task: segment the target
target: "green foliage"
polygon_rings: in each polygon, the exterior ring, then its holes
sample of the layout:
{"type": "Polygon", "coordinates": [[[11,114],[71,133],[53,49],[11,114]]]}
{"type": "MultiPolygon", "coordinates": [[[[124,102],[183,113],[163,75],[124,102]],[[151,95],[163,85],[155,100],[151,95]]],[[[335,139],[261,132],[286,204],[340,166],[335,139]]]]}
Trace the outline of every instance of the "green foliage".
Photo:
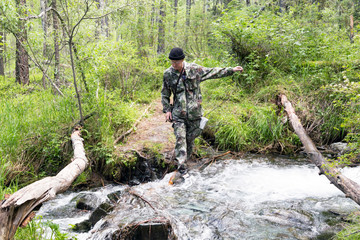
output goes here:
{"type": "Polygon", "coordinates": [[[8,158],[14,160],[18,159],[23,148],[29,145],[31,148],[38,139],[53,137],[48,133],[54,133],[58,132],[59,128],[64,127],[72,121],[72,113],[75,107],[75,102],[69,97],[62,98],[54,95],[49,91],[41,90],[35,86],[23,86],[13,83],[1,85],[1,89],[6,89],[6,92],[1,90],[0,115],[0,123],[2,127],[0,134],[0,150],[2,155],[6,154],[8,158]]]}
{"type": "MultiPolygon", "coordinates": [[[[211,113],[209,116],[210,121],[209,126],[211,126],[215,123],[217,124],[215,128],[215,138],[218,145],[221,149],[231,149],[237,151],[247,151],[251,150],[259,151],[270,145],[280,144],[281,146],[284,139],[292,136],[287,136],[284,125],[276,114],[275,110],[269,107],[264,107],[254,106],[250,104],[241,103],[243,104],[227,104],[227,106],[211,113]]],[[[284,151],[288,151],[285,148],[284,151]]]]}
{"type": "Polygon", "coordinates": [[[348,223],[344,226],[344,229],[339,232],[334,239],[335,240],[356,240],[360,238],[360,226],[359,224],[360,220],[360,216],[359,212],[356,212],[346,218],[348,219],[346,219],[348,223]]]}
{"type": "MultiPolygon", "coordinates": [[[[42,217],[36,217],[36,218],[29,222],[29,224],[24,228],[19,228],[16,233],[15,235],[15,239],[17,240],[21,240],[25,239],[30,240],[40,240],[44,239],[51,240],[66,240],[70,238],[70,236],[69,235],[65,233],[61,233],[58,225],[53,223],[50,221],[45,221],[47,222],[42,221],[42,217]]],[[[71,237],[71,239],[75,239],[77,238],[71,237]]]]}

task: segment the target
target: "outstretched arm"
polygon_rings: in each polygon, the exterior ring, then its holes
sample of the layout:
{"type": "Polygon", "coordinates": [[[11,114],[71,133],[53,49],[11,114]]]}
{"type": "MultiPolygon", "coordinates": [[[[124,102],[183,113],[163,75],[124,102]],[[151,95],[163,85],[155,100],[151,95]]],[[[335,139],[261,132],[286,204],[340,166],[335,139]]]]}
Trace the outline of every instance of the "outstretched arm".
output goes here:
{"type": "Polygon", "coordinates": [[[240,66],[239,66],[232,68],[233,67],[221,68],[217,67],[213,68],[209,68],[203,67],[200,68],[201,77],[202,81],[204,81],[208,79],[213,79],[225,77],[234,74],[234,72],[239,72],[237,71],[243,72],[243,68],[240,66]]]}

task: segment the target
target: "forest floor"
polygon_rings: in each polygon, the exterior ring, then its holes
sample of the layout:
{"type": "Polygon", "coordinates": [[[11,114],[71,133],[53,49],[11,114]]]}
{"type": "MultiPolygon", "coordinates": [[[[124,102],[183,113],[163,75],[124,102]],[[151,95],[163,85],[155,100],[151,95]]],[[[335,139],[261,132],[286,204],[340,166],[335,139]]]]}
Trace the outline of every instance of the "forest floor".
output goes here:
{"type": "Polygon", "coordinates": [[[142,152],[147,149],[154,150],[161,154],[171,153],[174,149],[175,139],[173,132],[172,124],[168,122],[165,122],[165,115],[162,111],[162,107],[160,99],[156,99],[150,106],[148,110],[146,115],[142,117],[135,130],[128,136],[125,139],[122,143],[116,146],[117,150],[115,151],[120,154],[126,152],[136,150],[134,151],[142,152]]]}

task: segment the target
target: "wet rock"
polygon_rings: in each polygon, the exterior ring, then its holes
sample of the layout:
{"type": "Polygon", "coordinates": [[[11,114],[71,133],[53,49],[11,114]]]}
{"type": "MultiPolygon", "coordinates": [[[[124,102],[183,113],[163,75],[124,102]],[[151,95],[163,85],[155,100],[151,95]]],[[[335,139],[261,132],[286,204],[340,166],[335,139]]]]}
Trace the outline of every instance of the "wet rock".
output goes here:
{"type": "Polygon", "coordinates": [[[108,203],[103,203],[98,207],[97,207],[93,213],[91,215],[89,219],[75,225],[73,229],[74,231],[79,232],[87,232],[101,219],[109,213],[114,209],[114,206],[108,203]]]}
{"type": "Polygon", "coordinates": [[[108,197],[110,201],[115,203],[119,201],[122,194],[122,192],[120,191],[116,191],[118,192],[114,192],[107,195],[107,197],[108,197]]]}
{"type": "Polygon", "coordinates": [[[90,222],[88,221],[90,220],[86,220],[84,221],[77,224],[75,224],[74,228],[73,226],[73,231],[80,233],[87,232],[92,228],[90,227],[92,227],[90,222]]]}
{"type": "Polygon", "coordinates": [[[171,178],[170,176],[169,184],[173,185],[174,184],[179,184],[185,181],[184,177],[183,176],[180,172],[176,171],[175,170],[172,174],[171,178]]]}
{"type": "Polygon", "coordinates": [[[91,215],[89,221],[91,222],[92,226],[95,225],[98,221],[109,213],[114,209],[114,206],[108,203],[102,203],[91,215]]]}
{"type": "Polygon", "coordinates": [[[131,185],[131,186],[138,185],[141,183],[157,180],[162,178],[168,170],[174,168],[173,164],[163,161],[165,160],[160,160],[155,157],[147,159],[139,155],[134,166],[126,167],[122,167],[120,177],[120,179],[116,179],[117,181],[131,185]]]}
{"type": "Polygon", "coordinates": [[[325,232],[320,234],[314,238],[311,239],[313,240],[326,240],[333,239],[336,235],[336,233],[332,232],[325,232]]]}
{"type": "Polygon", "coordinates": [[[290,226],[305,230],[311,230],[312,224],[313,226],[313,221],[312,217],[308,214],[304,212],[299,211],[290,209],[269,209],[271,210],[266,210],[259,213],[263,219],[264,219],[272,223],[278,224],[286,226],[290,226]]]}
{"type": "Polygon", "coordinates": [[[172,228],[168,220],[165,222],[151,222],[140,224],[133,224],[125,227],[115,232],[112,237],[112,240],[136,240],[152,240],[159,239],[157,240],[166,239],[175,239],[174,235],[172,233],[172,228]]]}
{"type": "Polygon", "coordinates": [[[330,146],[329,146],[331,150],[340,153],[338,154],[342,154],[345,153],[348,149],[348,144],[346,143],[341,142],[338,142],[330,144],[330,146]]]}
{"type": "Polygon", "coordinates": [[[87,193],[81,193],[72,200],[75,201],[76,201],[76,207],[77,209],[86,210],[93,210],[100,204],[100,200],[95,194],[87,193]]]}

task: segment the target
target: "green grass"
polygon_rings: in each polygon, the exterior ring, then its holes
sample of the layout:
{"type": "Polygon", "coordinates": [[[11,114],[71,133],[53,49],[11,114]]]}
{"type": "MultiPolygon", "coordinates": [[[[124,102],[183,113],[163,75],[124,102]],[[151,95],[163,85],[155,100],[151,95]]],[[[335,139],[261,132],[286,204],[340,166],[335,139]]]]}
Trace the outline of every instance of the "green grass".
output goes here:
{"type": "MultiPolygon", "coordinates": [[[[61,233],[58,225],[53,223],[49,221],[44,222],[41,216],[36,217],[31,221],[29,223],[26,227],[22,228],[18,228],[18,230],[15,235],[14,239],[17,240],[25,240],[23,239],[30,240],[65,240],[70,239],[70,236],[66,233],[61,233]],[[46,238],[44,237],[47,236],[46,238]]],[[[75,240],[78,238],[71,237],[71,239],[75,240]]]]}

